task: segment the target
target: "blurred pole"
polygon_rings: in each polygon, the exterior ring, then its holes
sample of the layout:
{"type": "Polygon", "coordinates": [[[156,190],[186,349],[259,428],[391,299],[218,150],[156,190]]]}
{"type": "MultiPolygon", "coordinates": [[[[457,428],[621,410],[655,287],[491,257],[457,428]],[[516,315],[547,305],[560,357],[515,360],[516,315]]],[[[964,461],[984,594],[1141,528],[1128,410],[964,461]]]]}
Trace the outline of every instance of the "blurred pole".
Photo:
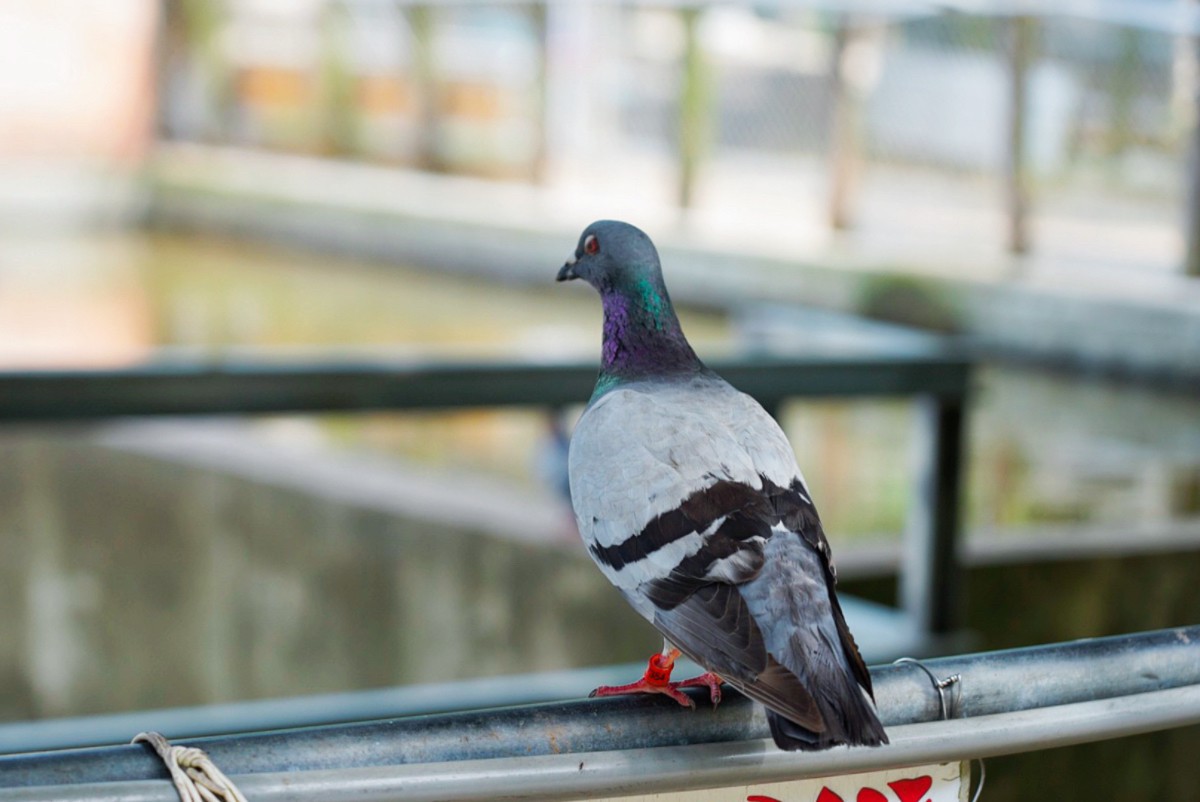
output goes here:
{"type": "Polygon", "coordinates": [[[153,105],[153,136],[160,140],[171,139],[176,132],[170,105],[177,76],[186,57],[187,38],[186,23],[181,0],[161,0],[156,22],[156,36],[154,50],[153,105]]]}
{"type": "Polygon", "coordinates": [[[1025,143],[1028,84],[1028,74],[1032,59],[1035,20],[1027,16],[1014,16],[1008,22],[1009,66],[1010,74],[1009,121],[1007,143],[1007,162],[1008,250],[1015,254],[1026,254],[1030,248],[1028,222],[1030,188],[1025,143]]]}
{"type": "Polygon", "coordinates": [[[859,111],[845,75],[845,57],[851,35],[850,21],[847,15],[841,15],[836,23],[830,67],[831,95],[830,167],[829,223],[836,231],[851,228],[853,199],[857,185],[860,156],[857,119],[859,111]]]}
{"type": "Polygon", "coordinates": [[[400,3],[401,11],[408,23],[412,37],[413,54],[411,66],[415,95],[417,125],[415,162],[420,169],[442,173],[447,168],[438,149],[439,108],[436,59],[433,37],[435,12],[432,5],[400,3]]]}
{"type": "Polygon", "coordinates": [[[944,635],[952,633],[961,626],[962,573],[959,567],[960,532],[962,511],[960,507],[965,457],[966,404],[963,398],[931,396],[919,400],[917,408],[929,438],[918,438],[917,472],[920,479],[919,495],[910,512],[903,552],[899,592],[902,607],[920,632],[944,635]]]}
{"type": "Polygon", "coordinates": [[[1184,272],[1187,276],[1200,278],[1200,126],[1193,126],[1188,149],[1186,177],[1187,184],[1186,231],[1186,250],[1184,264],[1184,272]]]}
{"type": "MultiPolygon", "coordinates": [[[[1186,156],[1187,162],[1185,173],[1187,205],[1184,225],[1186,245],[1183,268],[1186,276],[1200,277],[1200,36],[1193,34],[1182,38],[1184,46],[1180,48],[1185,64],[1175,71],[1177,76],[1185,84],[1190,108],[1188,123],[1189,136],[1186,156]]],[[[1200,0],[1187,0],[1187,4],[1194,13],[1200,8],[1200,0]]]]}
{"type": "Polygon", "coordinates": [[[535,70],[534,103],[534,143],[530,166],[530,180],[539,184],[544,183],[547,165],[548,109],[548,70],[549,50],[548,5],[544,2],[532,4],[529,9],[537,49],[535,70]]]}
{"type": "MultiPolygon", "coordinates": [[[[163,54],[172,61],[162,66],[171,69],[178,69],[181,75],[196,69],[201,73],[203,85],[204,120],[193,131],[179,130],[174,134],[206,141],[229,142],[233,136],[239,102],[237,84],[223,48],[221,33],[227,22],[228,12],[224,2],[213,0],[178,0],[169,4],[163,11],[174,16],[169,23],[173,28],[166,36],[180,36],[177,48],[173,53],[163,54]]],[[[169,98],[160,96],[160,119],[171,110],[164,105],[169,98]]]]}
{"type": "MultiPolygon", "coordinates": [[[[1172,137],[1184,138],[1188,136],[1197,119],[1196,96],[1198,85],[1198,67],[1197,48],[1198,40],[1189,27],[1183,26],[1172,36],[1172,59],[1170,77],[1171,82],[1169,106],[1170,132],[1172,137]]],[[[1200,18],[1200,0],[1175,0],[1179,17],[1186,18],[1190,13],[1200,18]]]]}
{"type": "Polygon", "coordinates": [[[828,213],[830,225],[837,230],[849,229],[852,225],[863,161],[863,117],[864,101],[870,80],[872,52],[878,45],[879,29],[867,26],[847,15],[842,15],[836,20],[830,66],[831,102],[830,159],[830,190],[828,200],[828,213]]]}
{"type": "Polygon", "coordinates": [[[333,2],[326,5],[321,16],[321,50],[319,92],[321,137],[320,148],[325,155],[345,156],[357,153],[359,149],[358,105],[356,95],[356,76],[347,44],[350,11],[343,2],[333,2]]]}
{"type": "Polygon", "coordinates": [[[711,103],[709,75],[698,33],[699,22],[703,9],[689,5],[681,10],[685,40],[680,100],[679,137],[679,174],[678,197],[679,205],[686,210],[694,204],[697,177],[709,141],[711,103]]]}
{"type": "Polygon", "coordinates": [[[1129,27],[1122,27],[1119,32],[1119,54],[1109,82],[1111,102],[1110,128],[1107,145],[1107,155],[1111,157],[1119,156],[1132,144],[1136,135],[1134,108],[1138,93],[1137,71],[1139,64],[1139,30],[1129,27]]]}

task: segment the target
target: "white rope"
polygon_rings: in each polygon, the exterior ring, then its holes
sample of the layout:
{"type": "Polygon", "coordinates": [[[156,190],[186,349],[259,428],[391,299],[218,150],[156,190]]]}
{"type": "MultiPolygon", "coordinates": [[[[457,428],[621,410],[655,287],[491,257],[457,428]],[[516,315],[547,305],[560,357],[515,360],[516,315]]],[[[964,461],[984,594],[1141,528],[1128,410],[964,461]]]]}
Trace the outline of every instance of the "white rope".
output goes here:
{"type": "Polygon", "coordinates": [[[165,737],[156,732],[142,732],[133,739],[132,743],[146,742],[156,751],[170,772],[172,781],[182,802],[247,802],[244,796],[200,748],[171,745],[165,737]]]}

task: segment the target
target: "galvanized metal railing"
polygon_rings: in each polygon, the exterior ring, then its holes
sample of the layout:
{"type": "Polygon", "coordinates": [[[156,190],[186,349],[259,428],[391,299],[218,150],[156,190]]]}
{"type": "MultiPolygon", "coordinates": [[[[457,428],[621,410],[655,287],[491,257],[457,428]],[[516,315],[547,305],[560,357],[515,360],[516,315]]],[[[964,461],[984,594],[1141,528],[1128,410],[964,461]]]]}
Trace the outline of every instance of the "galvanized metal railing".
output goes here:
{"type": "MultiPolygon", "coordinates": [[[[255,358],[233,357],[217,360],[171,359],[112,369],[0,371],[0,422],[91,420],[120,416],[204,415],[303,412],[309,413],[523,406],[557,407],[583,403],[590,396],[596,377],[596,363],[407,361],[383,358],[319,358],[287,361],[261,354],[255,358]]],[[[965,355],[944,347],[883,347],[852,355],[752,356],[710,361],[715,371],[771,409],[793,398],[930,396],[942,402],[961,401],[967,394],[971,362],[965,355]]]]}
{"type": "MultiPolygon", "coordinates": [[[[939,697],[924,670],[908,664],[873,668],[878,705],[893,744],[875,749],[839,749],[799,755],[780,752],[769,745],[765,719],[759,707],[734,693],[715,711],[684,712],[668,701],[644,697],[607,698],[193,740],[254,800],[300,800],[567,799],[593,794],[678,790],[908,766],[1028,751],[1200,723],[1200,625],[1133,635],[930,660],[923,665],[936,678],[956,676],[945,721],[939,697]]],[[[99,799],[168,802],[175,794],[156,758],[143,745],[113,747],[0,757],[0,800],[99,799]]]]}

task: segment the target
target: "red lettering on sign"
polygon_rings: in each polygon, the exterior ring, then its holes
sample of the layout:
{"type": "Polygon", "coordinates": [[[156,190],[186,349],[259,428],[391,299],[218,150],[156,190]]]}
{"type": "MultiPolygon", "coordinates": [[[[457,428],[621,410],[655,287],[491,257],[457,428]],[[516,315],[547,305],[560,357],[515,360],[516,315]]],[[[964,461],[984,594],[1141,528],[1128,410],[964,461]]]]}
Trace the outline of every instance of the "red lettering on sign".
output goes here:
{"type": "Polygon", "coordinates": [[[901,802],[919,802],[930,789],[933,781],[931,776],[927,775],[915,778],[898,780],[888,783],[889,787],[895,791],[901,802]]]}
{"type": "Polygon", "coordinates": [[[883,793],[869,787],[863,787],[858,793],[856,797],[856,802],[889,802],[883,793]]]}
{"type": "MultiPolygon", "coordinates": [[[[893,781],[887,784],[896,794],[900,802],[920,802],[933,785],[933,779],[929,774],[918,777],[893,781]]],[[[888,797],[883,793],[871,787],[863,787],[858,791],[854,802],[889,802],[888,797]]],[[[814,802],[844,802],[843,797],[824,786],[814,802]]],[[[777,798],[764,795],[751,795],[746,798],[746,802],[782,802],[777,798]]]]}

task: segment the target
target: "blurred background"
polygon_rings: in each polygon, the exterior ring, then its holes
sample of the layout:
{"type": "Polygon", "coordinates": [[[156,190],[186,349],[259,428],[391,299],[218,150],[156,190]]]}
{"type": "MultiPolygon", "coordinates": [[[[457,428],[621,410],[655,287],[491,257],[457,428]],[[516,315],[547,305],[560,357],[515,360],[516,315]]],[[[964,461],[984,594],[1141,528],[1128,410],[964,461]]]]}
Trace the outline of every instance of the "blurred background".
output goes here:
{"type": "MultiPolygon", "coordinates": [[[[1200,172],[1196,168],[1199,9],[1191,0],[1112,0],[1055,7],[1017,2],[548,3],[362,0],[0,0],[0,370],[13,371],[235,359],[596,360],[601,312],[592,293],[552,281],[585,224],[601,216],[630,220],[655,237],[688,334],[703,357],[835,349],[869,319],[949,338],[978,360],[966,428],[962,619],[973,650],[1196,623],[1200,540],[1200,172]]],[[[642,659],[657,641],[582,556],[562,489],[563,438],[579,409],[125,420],[88,424],[7,423],[0,431],[0,719],[13,720],[323,692],[642,659]]],[[[893,603],[902,532],[913,513],[914,407],[908,400],[792,402],[780,412],[821,509],[849,591],[893,603]]],[[[1159,799],[1179,788],[1151,769],[1195,744],[1167,733],[1119,742],[1126,777],[1101,777],[1106,791],[1154,775],[1159,799]]],[[[1064,754],[1095,768],[1099,746],[1021,759],[1049,797],[1064,754]]]]}

